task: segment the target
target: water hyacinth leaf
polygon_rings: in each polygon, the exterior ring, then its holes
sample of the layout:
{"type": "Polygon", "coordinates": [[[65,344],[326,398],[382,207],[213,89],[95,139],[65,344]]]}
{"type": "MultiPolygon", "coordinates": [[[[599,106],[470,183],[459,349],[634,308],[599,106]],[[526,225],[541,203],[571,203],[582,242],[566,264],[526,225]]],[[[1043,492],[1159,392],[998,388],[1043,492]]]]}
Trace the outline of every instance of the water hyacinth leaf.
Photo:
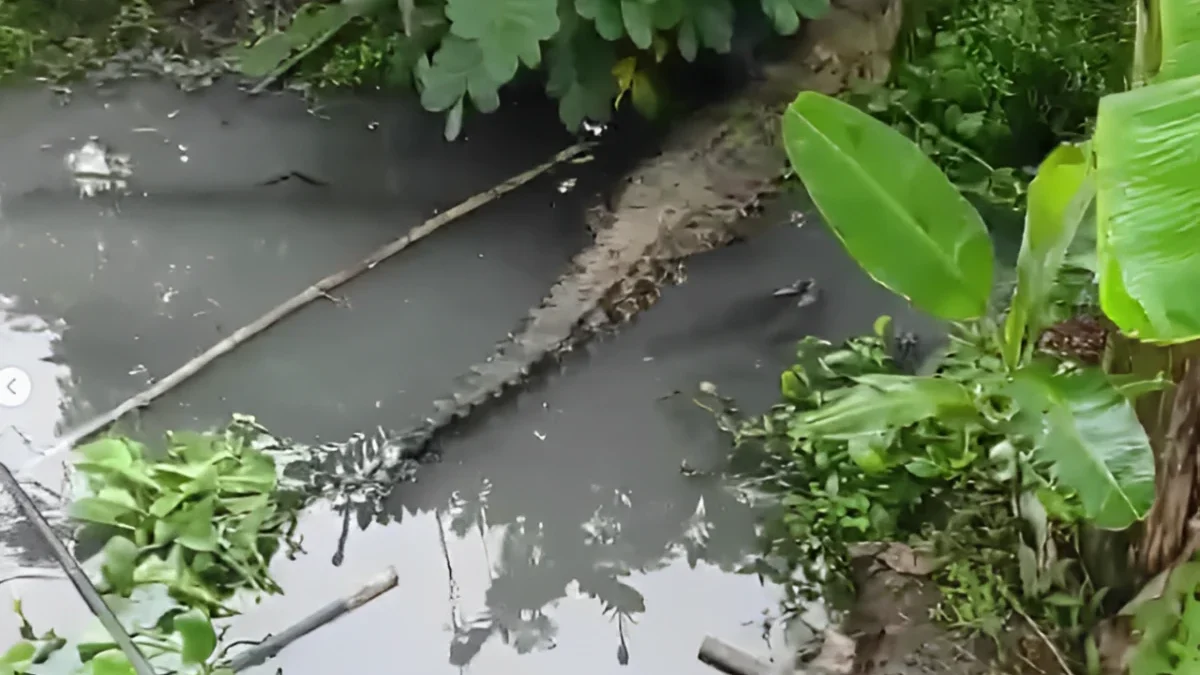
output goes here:
{"type": "Polygon", "coordinates": [[[215,509],[214,501],[210,498],[197,503],[189,508],[173,514],[169,521],[176,531],[176,540],[182,546],[194,551],[205,551],[209,552],[217,550],[219,539],[213,520],[215,509]]]}
{"type": "Polygon", "coordinates": [[[131,506],[125,501],[113,501],[97,496],[94,497],[82,497],[75,500],[68,506],[67,513],[70,518],[76,520],[104,525],[110,525],[128,528],[129,524],[122,520],[136,512],[136,505],[131,506]]]}
{"type": "Polygon", "coordinates": [[[1035,341],[1045,324],[1044,309],[1068,248],[1091,203],[1094,185],[1088,180],[1088,157],[1083,146],[1063,144],[1050,153],[1040,166],[1028,189],[1028,199],[1023,237],[1017,263],[1017,284],[1004,326],[1004,359],[1009,368],[1015,368],[1024,346],[1035,341]]]}
{"type": "Polygon", "coordinates": [[[76,451],[81,458],[76,463],[85,463],[115,469],[130,468],[135,458],[134,452],[124,439],[114,438],[103,438],[79,447],[76,451]]]}
{"type": "Polygon", "coordinates": [[[1152,506],[1155,494],[1155,466],[1151,446],[1130,402],[1109,380],[1104,372],[1096,367],[1057,375],[1045,364],[1035,363],[1016,372],[1013,391],[1025,414],[1042,419],[1040,434],[1035,440],[1035,451],[1039,460],[1049,463],[1055,478],[1064,486],[1076,492],[1087,516],[1095,526],[1119,531],[1142,519],[1152,506]]]}
{"type": "Polygon", "coordinates": [[[212,654],[216,646],[216,635],[210,619],[201,610],[193,609],[173,617],[175,629],[182,637],[182,656],[185,663],[196,664],[205,662],[212,654]]]}
{"type": "Polygon", "coordinates": [[[919,147],[892,128],[848,104],[822,94],[807,91],[800,94],[784,113],[783,134],[788,157],[823,217],[857,263],[879,283],[911,301],[915,306],[945,320],[963,320],[980,317],[986,313],[993,279],[993,250],[984,222],[976,210],[919,147]]]}
{"type": "Polygon", "coordinates": [[[816,410],[796,416],[789,425],[789,435],[793,438],[819,437],[848,439],[857,436],[882,433],[934,417],[939,418],[973,416],[978,413],[970,393],[958,382],[936,377],[918,377],[902,375],[867,375],[855,378],[858,383],[834,402],[816,410]]]}
{"type": "Polygon", "coordinates": [[[1097,187],[1096,210],[1102,308],[1122,331],[1141,340],[1156,343],[1175,343],[1200,338],[1200,304],[1194,303],[1194,293],[1200,282],[1200,232],[1195,215],[1200,212],[1200,156],[1195,140],[1200,137],[1200,75],[1143,87],[1101,98],[1093,143],[1096,160],[1097,187]]]}
{"type": "Polygon", "coordinates": [[[111,649],[95,655],[87,664],[89,675],[136,675],[133,666],[121,651],[117,649],[111,649]]]}
{"type": "Polygon", "coordinates": [[[103,561],[101,567],[102,576],[112,590],[121,595],[125,595],[131,591],[134,585],[134,571],[139,550],[137,545],[126,537],[116,536],[109,539],[105,544],[102,550],[103,561]]]}

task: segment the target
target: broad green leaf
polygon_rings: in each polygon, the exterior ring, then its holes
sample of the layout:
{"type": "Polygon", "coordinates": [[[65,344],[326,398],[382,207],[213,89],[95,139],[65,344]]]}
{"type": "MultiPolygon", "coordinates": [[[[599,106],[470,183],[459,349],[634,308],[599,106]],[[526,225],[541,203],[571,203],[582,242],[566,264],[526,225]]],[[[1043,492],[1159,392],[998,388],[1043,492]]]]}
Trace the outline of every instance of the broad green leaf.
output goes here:
{"type": "Polygon", "coordinates": [[[417,71],[422,107],[433,112],[448,111],[468,94],[476,109],[485,113],[495,111],[499,106],[499,88],[502,83],[495,80],[485,66],[483,53],[478,43],[447,34],[431,61],[423,58],[418,62],[417,71]]]}
{"type": "Polygon", "coordinates": [[[810,412],[796,416],[789,425],[789,434],[794,438],[810,437],[847,438],[868,434],[875,434],[912,424],[925,419],[976,415],[977,411],[970,393],[957,382],[937,377],[918,377],[903,375],[870,375],[856,378],[858,384],[835,402],[810,412]]]}
{"type": "Polygon", "coordinates": [[[577,131],[586,118],[601,124],[610,120],[612,108],[611,103],[618,90],[611,72],[616,62],[616,54],[611,44],[600,37],[589,23],[585,23],[565,4],[560,20],[563,27],[553,40],[547,62],[548,70],[547,93],[559,101],[559,117],[570,131],[577,131]]]}
{"type": "Polygon", "coordinates": [[[128,598],[111,595],[104,596],[104,600],[118,617],[123,626],[132,633],[153,629],[165,615],[182,607],[170,595],[168,586],[160,583],[138,585],[128,598]]]}
{"type": "Polygon", "coordinates": [[[176,531],[176,539],[179,544],[194,551],[214,551],[218,548],[219,538],[213,521],[214,511],[214,504],[211,498],[197,503],[187,509],[175,512],[168,520],[176,531]]]}
{"type": "Polygon", "coordinates": [[[981,217],[930,159],[917,146],[895,130],[849,104],[815,92],[802,92],[786,111],[783,122],[784,141],[790,161],[825,220],[860,266],[879,283],[910,300],[915,306],[941,318],[957,321],[985,315],[992,285],[993,253],[989,236],[981,217]]]}
{"type": "Polygon", "coordinates": [[[1055,149],[1043,162],[1028,189],[1028,201],[1022,243],[1017,262],[1017,284],[1004,326],[1004,357],[1008,368],[1015,368],[1026,344],[1032,344],[1045,326],[1044,313],[1046,302],[1068,249],[1093,197],[1092,184],[1084,182],[1088,175],[1088,156],[1080,146],[1064,144],[1055,149]]]}
{"type": "Polygon", "coordinates": [[[620,0],[575,0],[575,10],[579,16],[594,22],[597,33],[607,41],[615,41],[625,37],[625,28],[622,16],[620,0]]]}
{"type": "Polygon", "coordinates": [[[67,513],[70,518],[81,521],[114,526],[129,527],[129,523],[123,522],[124,518],[136,513],[136,508],[130,506],[126,501],[113,501],[96,496],[97,497],[82,497],[75,500],[68,506],[67,513]]]}
{"type": "Polygon", "coordinates": [[[167,492],[155,500],[149,508],[149,513],[157,518],[164,518],[182,503],[188,496],[181,492],[167,492]]]}
{"type": "Polygon", "coordinates": [[[76,450],[81,461],[113,469],[125,469],[131,466],[135,458],[134,452],[124,439],[114,438],[104,438],[84,445],[76,450]]]}
{"type": "Polygon", "coordinates": [[[762,11],[771,21],[776,30],[782,35],[791,35],[795,33],[801,24],[801,18],[816,19],[823,17],[830,10],[830,0],[761,0],[762,11]]]}
{"type": "Polygon", "coordinates": [[[131,663],[119,649],[110,649],[94,656],[88,663],[88,674],[93,675],[137,675],[131,663]]]}
{"type": "Polygon", "coordinates": [[[132,590],[134,583],[134,571],[136,567],[139,550],[137,545],[126,537],[114,536],[106,542],[102,551],[103,560],[101,568],[102,576],[114,592],[124,596],[132,590]]]}
{"type": "Polygon", "coordinates": [[[1161,27],[1162,62],[1160,70],[1154,81],[1158,82],[1200,75],[1200,0],[1158,0],[1158,5],[1161,27]]]}
{"type": "Polygon", "coordinates": [[[534,69],[541,64],[540,41],[553,38],[560,28],[557,0],[448,0],[444,11],[451,24],[451,34],[463,39],[477,42],[483,58],[483,66],[491,80],[497,83],[506,83],[512,79],[521,63],[534,69]]]}
{"type": "Polygon", "coordinates": [[[1101,98],[1093,142],[1096,158],[1097,194],[1096,208],[1102,309],[1126,333],[1147,342],[1172,343],[1200,338],[1200,304],[1194,301],[1195,289],[1200,287],[1200,227],[1196,227],[1200,204],[1200,159],[1200,76],[1146,86],[1101,98]]]}
{"type": "Polygon", "coordinates": [[[0,663],[12,667],[18,672],[23,672],[25,668],[29,665],[35,655],[37,650],[35,645],[31,642],[23,640],[16,643],[12,646],[2,655],[0,655],[0,663]]]}
{"type": "Polygon", "coordinates": [[[680,31],[689,30],[698,40],[698,44],[720,53],[728,53],[731,48],[734,26],[734,7],[731,0],[682,0],[683,11],[678,21],[680,31]]]}
{"type": "Polygon", "coordinates": [[[653,4],[644,0],[620,0],[621,15],[625,30],[634,44],[641,49],[649,49],[653,44],[654,12],[653,4]]]}
{"type": "Polygon", "coordinates": [[[203,612],[197,609],[193,609],[173,617],[175,629],[182,637],[182,656],[185,663],[196,664],[205,662],[212,654],[216,646],[216,636],[210,620],[203,612]]]}
{"type": "Polygon", "coordinates": [[[1035,440],[1035,450],[1039,459],[1051,464],[1053,474],[1062,485],[1076,492],[1088,518],[1097,527],[1116,530],[1123,529],[1143,518],[1153,503],[1155,491],[1155,465],[1150,444],[1131,404],[1099,368],[1093,368],[1056,375],[1044,363],[1034,363],[1016,372],[1013,392],[1025,415],[1041,420],[1040,432],[1035,440]]]}

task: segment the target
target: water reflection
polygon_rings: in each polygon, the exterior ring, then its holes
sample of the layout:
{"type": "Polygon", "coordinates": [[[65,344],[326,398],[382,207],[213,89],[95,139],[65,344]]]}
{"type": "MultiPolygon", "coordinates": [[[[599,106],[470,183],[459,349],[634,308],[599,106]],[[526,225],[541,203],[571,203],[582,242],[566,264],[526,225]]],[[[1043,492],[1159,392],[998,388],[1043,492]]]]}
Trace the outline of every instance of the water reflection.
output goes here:
{"type": "Polygon", "coordinates": [[[59,362],[57,353],[66,323],[60,320],[49,321],[28,311],[16,297],[0,295],[0,368],[15,367],[25,372],[31,381],[30,398],[20,406],[12,408],[0,407],[0,460],[13,469],[17,469],[38,456],[35,449],[50,444],[58,432],[71,403],[70,369],[59,362]]]}

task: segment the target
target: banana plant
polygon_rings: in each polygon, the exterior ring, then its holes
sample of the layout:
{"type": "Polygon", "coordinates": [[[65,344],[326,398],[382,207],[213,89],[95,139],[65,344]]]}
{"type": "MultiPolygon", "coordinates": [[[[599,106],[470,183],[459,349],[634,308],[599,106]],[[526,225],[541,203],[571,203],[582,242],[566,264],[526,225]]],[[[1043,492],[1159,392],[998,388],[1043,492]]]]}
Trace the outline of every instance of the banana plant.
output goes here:
{"type": "MultiPolygon", "coordinates": [[[[989,396],[1006,397],[1022,410],[1008,419],[1006,432],[1030,445],[1036,462],[1048,463],[1055,484],[1075,492],[1095,526],[1120,530],[1145,517],[1154,501],[1155,457],[1129,398],[1100,368],[1054,369],[1035,353],[1036,340],[1046,326],[1049,297],[1068,247],[1081,226],[1095,228],[1101,308],[1126,337],[1167,345],[1200,339],[1200,305],[1192,296],[1200,284],[1200,0],[1138,0],[1139,37],[1133,89],[1101,99],[1095,136],[1087,143],[1060,146],[1044,160],[1030,188],[1015,289],[1009,306],[990,316],[995,256],[982,217],[919,148],[896,131],[846,103],[814,92],[802,92],[783,116],[786,153],[825,221],[854,259],[873,279],[937,318],[992,328],[1003,376],[973,383],[989,396]]],[[[893,414],[910,410],[927,416],[932,407],[900,402],[899,397],[923,395],[934,386],[893,386],[885,393],[872,382],[859,383],[866,393],[832,404],[848,407],[869,399],[886,399],[893,414]]],[[[849,411],[825,410],[819,418],[856,419],[849,411]]],[[[918,421],[895,417],[891,426],[918,421]]]]}

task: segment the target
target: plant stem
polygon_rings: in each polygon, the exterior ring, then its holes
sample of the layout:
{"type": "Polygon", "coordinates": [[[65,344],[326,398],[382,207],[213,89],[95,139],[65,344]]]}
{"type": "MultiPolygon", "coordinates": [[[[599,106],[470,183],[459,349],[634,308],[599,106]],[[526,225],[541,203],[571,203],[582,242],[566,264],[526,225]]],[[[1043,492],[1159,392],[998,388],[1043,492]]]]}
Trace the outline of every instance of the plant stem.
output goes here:
{"type": "Polygon", "coordinates": [[[143,408],[195,374],[205,366],[261,333],[282,319],[319,298],[329,298],[329,292],[371,269],[447,224],[460,218],[522,186],[558,165],[571,159],[591,148],[595,142],[581,142],[564,149],[548,161],[475,195],[415,227],[407,234],[381,247],[351,267],[323,278],[300,293],[285,301],[254,321],[240,328],[149,388],[125,401],[109,411],[91,419],[65,435],[45,454],[50,455],[69,450],[83,440],[101,431],[134,410],[143,408]]]}

